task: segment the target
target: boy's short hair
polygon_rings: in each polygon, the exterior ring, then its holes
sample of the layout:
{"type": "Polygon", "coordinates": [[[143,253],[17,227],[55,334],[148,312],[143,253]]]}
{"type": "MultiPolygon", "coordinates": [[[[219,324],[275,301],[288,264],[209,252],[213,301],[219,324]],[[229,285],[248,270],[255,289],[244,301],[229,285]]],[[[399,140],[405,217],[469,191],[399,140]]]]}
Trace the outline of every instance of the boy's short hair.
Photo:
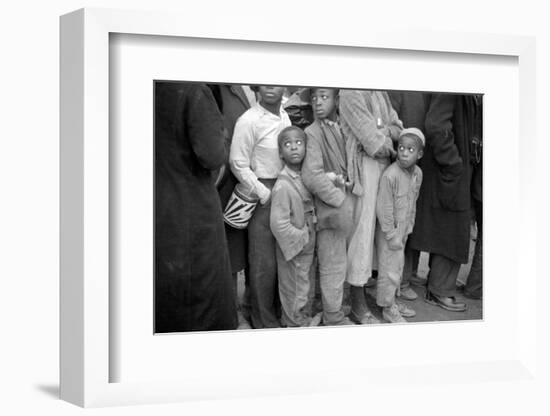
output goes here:
{"type": "Polygon", "coordinates": [[[399,136],[398,142],[401,138],[406,136],[415,138],[415,139],[418,144],[420,149],[422,150],[425,146],[425,139],[424,135],[420,129],[416,128],[407,128],[402,130],[399,136]]]}
{"type": "Polygon", "coordinates": [[[299,132],[299,133],[303,138],[305,143],[306,141],[307,143],[307,137],[304,131],[300,128],[294,125],[293,125],[285,127],[279,134],[278,137],[278,148],[281,149],[283,143],[283,139],[288,132],[293,131],[299,132]]]}
{"type": "Polygon", "coordinates": [[[301,100],[305,102],[310,103],[311,101],[311,94],[317,90],[318,89],[326,89],[334,91],[334,95],[336,98],[339,94],[339,88],[325,87],[307,87],[309,88],[304,88],[300,91],[299,95],[301,100]]]}

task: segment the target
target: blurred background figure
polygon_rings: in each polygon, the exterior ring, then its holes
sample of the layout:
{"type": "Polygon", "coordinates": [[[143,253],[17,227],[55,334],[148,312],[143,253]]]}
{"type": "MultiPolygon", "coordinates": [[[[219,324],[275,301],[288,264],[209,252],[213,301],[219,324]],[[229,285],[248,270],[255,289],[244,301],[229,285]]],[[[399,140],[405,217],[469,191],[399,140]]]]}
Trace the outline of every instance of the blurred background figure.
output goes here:
{"type": "Polygon", "coordinates": [[[173,332],[235,329],[237,325],[234,288],[231,277],[231,271],[220,204],[212,172],[220,168],[227,158],[223,121],[211,91],[203,84],[172,82],[156,82],[155,87],[155,327],[155,332],[173,332]]]}
{"type": "MultiPolygon", "coordinates": [[[[247,230],[234,228],[226,223],[225,228],[230,259],[232,276],[235,287],[236,300],[238,311],[240,329],[250,328],[249,321],[248,282],[249,269],[248,264],[248,245],[247,230]],[[244,271],[245,287],[242,304],[240,304],[238,296],[238,277],[240,271],[244,271]]],[[[256,103],[256,95],[247,85],[225,84],[211,84],[209,86],[214,96],[219,109],[223,116],[224,125],[227,135],[226,139],[228,148],[230,147],[236,122],[243,113],[256,103]]],[[[219,194],[222,210],[225,208],[238,181],[229,168],[229,154],[224,164],[217,174],[216,186],[219,194]]]]}
{"type": "Polygon", "coordinates": [[[475,119],[474,126],[474,134],[471,143],[471,162],[473,169],[471,189],[475,220],[477,231],[474,254],[470,271],[465,285],[459,287],[465,297],[472,299],[482,299],[482,260],[483,226],[482,181],[482,172],[483,168],[482,157],[482,139],[483,135],[482,128],[482,95],[474,95],[474,115],[475,119]]]}

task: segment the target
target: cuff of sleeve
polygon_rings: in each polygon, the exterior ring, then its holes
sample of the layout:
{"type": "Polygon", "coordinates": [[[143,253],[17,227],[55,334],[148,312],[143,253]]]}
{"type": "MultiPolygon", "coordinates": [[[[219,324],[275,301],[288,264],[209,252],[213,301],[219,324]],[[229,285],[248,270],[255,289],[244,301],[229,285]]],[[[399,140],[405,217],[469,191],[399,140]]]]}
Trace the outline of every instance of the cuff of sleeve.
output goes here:
{"type": "Polygon", "coordinates": [[[286,261],[290,261],[299,254],[308,243],[309,241],[309,231],[307,225],[301,230],[302,234],[296,242],[285,247],[284,248],[279,245],[286,261]]]}
{"type": "Polygon", "coordinates": [[[271,191],[264,185],[260,183],[259,182],[256,192],[259,198],[262,205],[266,203],[269,199],[271,194],[271,191]]]}
{"type": "Polygon", "coordinates": [[[336,188],[336,192],[335,192],[333,197],[330,202],[327,202],[327,204],[337,208],[341,206],[343,203],[345,199],[345,195],[344,191],[338,188],[336,188]]]}
{"type": "Polygon", "coordinates": [[[385,136],[382,132],[378,131],[374,134],[376,134],[377,141],[377,145],[372,147],[372,151],[371,153],[367,152],[368,153],[370,157],[374,157],[375,154],[386,144],[386,140],[387,136],[385,136]]]}
{"type": "Polygon", "coordinates": [[[386,233],[385,237],[387,241],[391,240],[392,239],[397,235],[398,230],[399,229],[395,228],[386,233]]]}

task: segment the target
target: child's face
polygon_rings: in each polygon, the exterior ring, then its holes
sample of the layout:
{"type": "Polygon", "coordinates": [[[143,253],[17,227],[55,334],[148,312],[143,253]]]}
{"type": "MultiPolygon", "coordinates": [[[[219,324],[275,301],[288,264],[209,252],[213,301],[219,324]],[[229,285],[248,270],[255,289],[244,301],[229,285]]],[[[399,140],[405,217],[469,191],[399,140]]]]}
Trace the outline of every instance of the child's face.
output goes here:
{"type": "Polygon", "coordinates": [[[306,149],[305,144],[305,139],[303,133],[296,131],[291,130],[285,133],[280,144],[280,154],[282,158],[286,164],[292,167],[296,167],[300,166],[305,156],[306,149]]]}
{"type": "Polygon", "coordinates": [[[418,141],[415,137],[406,135],[399,139],[397,153],[397,159],[400,166],[404,169],[408,169],[412,168],[423,155],[423,151],[419,147],[418,141]]]}
{"type": "Polygon", "coordinates": [[[261,97],[261,101],[267,104],[272,105],[278,104],[281,102],[285,88],[277,86],[259,86],[259,92],[261,97]]]}
{"type": "Polygon", "coordinates": [[[314,90],[311,94],[311,102],[312,108],[316,118],[321,119],[327,119],[325,118],[333,119],[335,118],[338,102],[338,98],[335,93],[332,89],[319,88],[314,90]]]}

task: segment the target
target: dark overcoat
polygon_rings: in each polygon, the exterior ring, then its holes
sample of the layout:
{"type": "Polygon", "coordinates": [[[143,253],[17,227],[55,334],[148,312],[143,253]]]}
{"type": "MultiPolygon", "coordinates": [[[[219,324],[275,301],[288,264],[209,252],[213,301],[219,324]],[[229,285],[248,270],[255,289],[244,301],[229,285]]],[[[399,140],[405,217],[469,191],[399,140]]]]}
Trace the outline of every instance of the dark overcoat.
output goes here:
{"type": "MultiPolygon", "coordinates": [[[[250,108],[250,104],[245,93],[240,85],[212,84],[210,86],[223,117],[227,135],[228,147],[229,149],[232,139],[235,125],[237,120],[244,112],[250,108]]],[[[227,225],[225,227],[232,271],[234,273],[247,268],[247,246],[248,242],[246,229],[240,230],[227,225]]],[[[228,157],[225,162],[224,173],[217,187],[220,199],[221,206],[223,211],[238,181],[230,170],[228,157]]]]}
{"type": "Polygon", "coordinates": [[[430,102],[431,93],[427,93],[412,91],[387,91],[393,108],[397,113],[405,128],[415,127],[424,132],[426,116],[430,102]]]}
{"type": "Polygon", "coordinates": [[[221,209],[212,172],[225,162],[228,151],[224,139],[222,118],[211,92],[205,85],[173,82],[156,82],[155,87],[155,253],[156,257],[155,302],[155,332],[174,332],[200,330],[233,329],[237,324],[234,294],[221,209]]]}
{"type": "Polygon", "coordinates": [[[415,227],[409,239],[410,246],[414,249],[442,255],[458,263],[467,263],[469,250],[471,209],[471,194],[470,189],[472,169],[470,161],[470,142],[474,133],[475,105],[473,96],[453,94],[433,94],[426,117],[424,130],[426,139],[424,155],[419,164],[423,172],[424,177],[417,205],[417,213],[415,227]]]}

